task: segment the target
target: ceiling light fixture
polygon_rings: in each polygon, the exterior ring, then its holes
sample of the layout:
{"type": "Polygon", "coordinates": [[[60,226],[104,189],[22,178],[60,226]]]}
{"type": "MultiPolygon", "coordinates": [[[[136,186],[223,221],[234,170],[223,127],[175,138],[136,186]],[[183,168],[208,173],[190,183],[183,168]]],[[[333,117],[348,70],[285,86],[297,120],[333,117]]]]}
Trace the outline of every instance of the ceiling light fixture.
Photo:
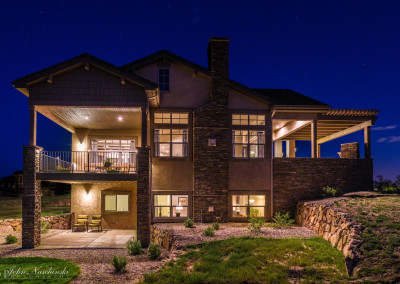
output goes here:
{"type": "Polygon", "coordinates": [[[118,118],[118,121],[122,121],[123,119],[122,115],[121,117],[120,115],[118,118]]]}

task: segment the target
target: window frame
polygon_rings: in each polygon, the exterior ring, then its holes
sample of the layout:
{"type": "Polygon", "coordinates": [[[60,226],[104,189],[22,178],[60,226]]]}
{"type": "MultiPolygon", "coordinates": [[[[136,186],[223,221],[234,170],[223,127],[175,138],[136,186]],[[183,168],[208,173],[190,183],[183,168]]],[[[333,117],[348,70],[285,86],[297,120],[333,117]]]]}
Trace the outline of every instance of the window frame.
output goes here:
{"type": "Polygon", "coordinates": [[[232,191],[229,195],[229,204],[228,202],[229,209],[229,216],[230,220],[234,220],[241,221],[246,220],[249,218],[250,208],[253,207],[263,207],[264,209],[264,217],[260,217],[268,220],[267,213],[267,206],[268,202],[267,197],[268,195],[263,192],[252,191],[250,192],[236,191],[238,192],[232,191]],[[249,203],[250,197],[251,196],[257,195],[264,196],[264,206],[252,206],[248,203],[249,204],[245,206],[239,205],[241,206],[233,206],[232,197],[235,195],[242,195],[247,196],[247,199],[249,203]],[[233,207],[246,207],[246,216],[242,217],[239,217],[233,216],[233,207]]]}
{"type": "Polygon", "coordinates": [[[182,220],[184,220],[188,218],[192,218],[192,196],[191,192],[185,191],[153,191],[151,195],[151,214],[153,222],[182,222],[182,220]],[[188,201],[188,205],[183,207],[187,207],[187,216],[185,217],[171,217],[173,213],[173,207],[177,207],[172,205],[172,196],[174,195],[176,196],[183,195],[187,196],[188,201]],[[168,206],[155,206],[155,204],[154,199],[156,195],[170,195],[170,205],[168,206]],[[169,207],[170,209],[170,217],[156,217],[156,207],[169,207]]]}
{"type": "Polygon", "coordinates": [[[132,195],[130,191],[112,190],[102,190],[101,195],[101,208],[102,214],[107,215],[115,214],[119,214],[123,215],[126,214],[130,214],[132,210],[132,195]],[[115,211],[105,210],[105,199],[106,195],[116,195],[114,196],[121,195],[128,195],[128,210],[126,211],[115,211]]]}
{"type": "MultiPolygon", "coordinates": [[[[158,128],[158,127],[153,130],[153,137],[157,137],[155,132],[159,130],[170,130],[169,137],[169,142],[164,142],[154,141],[157,139],[153,139],[154,148],[154,156],[158,158],[188,158],[188,154],[189,150],[188,151],[189,143],[189,129],[169,128],[158,128]],[[173,146],[176,145],[182,145],[182,152],[184,147],[185,149],[186,147],[185,155],[179,156],[174,156],[173,153],[173,146]],[[157,149],[163,144],[168,144],[169,146],[169,156],[161,156],[160,154],[160,150],[158,150],[158,155],[157,153],[157,149]],[[179,135],[182,135],[182,142],[173,142],[172,139],[173,135],[177,134],[173,134],[173,130],[182,130],[183,133],[179,135]],[[183,141],[186,140],[186,142],[183,141]],[[159,146],[156,145],[159,144],[159,146]]],[[[160,134],[163,135],[168,135],[166,134],[160,134]]]]}
{"type": "Polygon", "coordinates": [[[158,84],[160,91],[165,92],[169,92],[170,90],[170,68],[168,67],[159,67],[158,70],[158,84]],[[163,76],[164,80],[166,76],[165,74],[161,75],[161,71],[167,70],[168,71],[167,80],[169,82],[162,82],[161,84],[161,76],[163,76]],[[167,88],[163,88],[160,86],[165,86],[163,85],[167,85],[167,88]]]}
{"type": "MultiPolygon", "coordinates": [[[[265,149],[266,141],[266,130],[264,129],[252,129],[247,128],[243,129],[232,129],[232,134],[231,138],[232,142],[231,143],[232,147],[231,154],[233,159],[265,159],[266,154],[265,153],[266,147],[265,149]],[[263,132],[264,143],[253,143],[250,142],[250,132],[253,132],[251,131],[258,132],[263,132]],[[237,143],[234,138],[237,136],[233,134],[236,131],[247,131],[247,143],[237,143]],[[234,151],[235,147],[235,145],[245,145],[246,147],[246,152],[247,152],[245,157],[235,157],[234,151]],[[250,152],[251,154],[251,146],[255,146],[258,148],[262,147],[263,149],[263,156],[261,157],[257,156],[255,157],[251,157],[250,152]]],[[[239,135],[242,136],[244,135],[239,135]]]]}

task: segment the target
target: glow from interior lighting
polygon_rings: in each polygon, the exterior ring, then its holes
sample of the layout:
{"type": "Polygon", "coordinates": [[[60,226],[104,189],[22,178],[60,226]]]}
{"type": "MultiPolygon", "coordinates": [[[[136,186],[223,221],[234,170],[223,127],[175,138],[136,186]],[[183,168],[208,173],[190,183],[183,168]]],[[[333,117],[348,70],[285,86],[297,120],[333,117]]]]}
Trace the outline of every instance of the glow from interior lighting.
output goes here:
{"type": "Polygon", "coordinates": [[[183,208],[182,206],[178,206],[177,205],[176,210],[180,211],[184,209],[183,208]]]}
{"type": "Polygon", "coordinates": [[[250,203],[254,203],[256,201],[251,199],[249,201],[250,203]]]}
{"type": "Polygon", "coordinates": [[[89,120],[89,117],[87,116],[85,116],[85,120],[89,120]]]}

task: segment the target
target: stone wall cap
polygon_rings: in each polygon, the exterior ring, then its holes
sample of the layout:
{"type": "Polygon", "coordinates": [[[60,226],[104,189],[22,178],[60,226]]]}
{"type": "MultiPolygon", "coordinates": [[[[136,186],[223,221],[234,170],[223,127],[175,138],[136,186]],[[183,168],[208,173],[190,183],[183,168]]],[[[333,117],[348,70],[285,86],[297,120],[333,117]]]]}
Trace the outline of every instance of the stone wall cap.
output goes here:
{"type": "Polygon", "coordinates": [[[34,148],[38,149],[43,150],[43,148],[39,146],[33,145],[23,145],[22,148],[34,148]]]}

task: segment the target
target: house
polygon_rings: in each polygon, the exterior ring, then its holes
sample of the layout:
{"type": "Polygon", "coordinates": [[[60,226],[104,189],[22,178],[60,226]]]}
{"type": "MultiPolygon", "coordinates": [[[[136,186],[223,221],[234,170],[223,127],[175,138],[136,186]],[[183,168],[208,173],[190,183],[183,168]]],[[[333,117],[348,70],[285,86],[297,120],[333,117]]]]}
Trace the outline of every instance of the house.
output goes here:
{"type": "Polygon", "coordinates": [[[180,222],[189,217],[198,222],[211,222],[218,216],[224,221],[245,221],[250,212],[269,219],[276,212],[294,212],[297,201],[317,196],[324,185],[338,186],[346,191],[372,189],[373,166],[371,155],[370,128],[377,118],[378,111],[334,109],[326,104],[288,89],[253,89],[229,79],[229,39],[212,37],[208,46],[208,69],[164,50],[119,67],[87,54],[83,54],[14,81],[12,85],[27,97],[30,111],[30,145],[23,147],[24,184],[23,211],[23,247],[33,247],[40,243],[40,181],[71,183],[71,211],[77,214],[102,214],[105,228],[136,229],[138,237],[146,246],[149,242],[150,225],[155,222],[180,222]],[[67,152],[44,150],[36,144],[37,111],[72,133],[72,150],[67,152]],[[365,158],[358,158],[358,144],[343,145],[340,158],[321,158],[320,144],[357,131],[365,131],[365,158]],[[311,158],[296,158],[296,141],[311,141],[311,158]]]}

